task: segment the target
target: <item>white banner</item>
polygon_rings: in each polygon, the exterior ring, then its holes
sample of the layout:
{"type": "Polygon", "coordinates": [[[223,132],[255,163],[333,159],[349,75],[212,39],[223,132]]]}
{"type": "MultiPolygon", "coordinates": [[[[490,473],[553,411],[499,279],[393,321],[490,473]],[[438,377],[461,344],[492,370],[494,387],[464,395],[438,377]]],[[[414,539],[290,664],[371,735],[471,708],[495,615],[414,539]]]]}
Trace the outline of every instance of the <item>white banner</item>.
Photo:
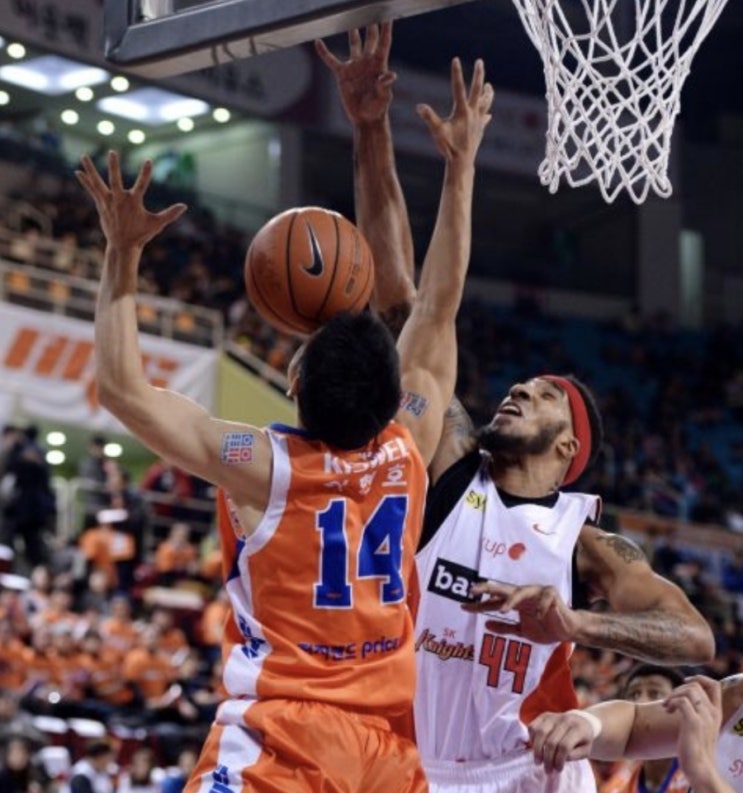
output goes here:
{"type": "MultiPolygon", "coordinates": [[[[495,98],[492,112],[493,118],[487,129],[478,156],[478,167],[526,175],[536,181],[538,167],[544,156],[547,125],[547,108],[545,99],[502,90],[495,85],[495,98]]],[[[390,113],[396,150],[439,157],[426,127],[415,111],[416,104],[427,103],[442,117],[448,116],[452,106],[451,84],[448,74],[440,76],[414,71],[393,63],[392,67],[398,75],[393,87],[394,95],[390,113]]],[[[328,116],[323,122],[334,132],[348,136],[352,132],[337,95],[334,81],[326,76],[326,88],[330,93],[328,116]]],[[[491,77],[491,81],[497,80],[497,75],[491,77]]]]}
{"type": "MultiPolygon", "coordinates": [[[[94,367],[93,326],[90,322],[58,316],[0,302],[0,406],[12,404],[15,412],[34,417],[50,419],[98,430],[122,431],[122,425],[98,404],[94,381],[94,367]]],[[[213,407],[217,357],[216,351],[140,333],[143,363],[148,380],[157,386],[170,388],[190,397],[211,411],[213,407]]]]}

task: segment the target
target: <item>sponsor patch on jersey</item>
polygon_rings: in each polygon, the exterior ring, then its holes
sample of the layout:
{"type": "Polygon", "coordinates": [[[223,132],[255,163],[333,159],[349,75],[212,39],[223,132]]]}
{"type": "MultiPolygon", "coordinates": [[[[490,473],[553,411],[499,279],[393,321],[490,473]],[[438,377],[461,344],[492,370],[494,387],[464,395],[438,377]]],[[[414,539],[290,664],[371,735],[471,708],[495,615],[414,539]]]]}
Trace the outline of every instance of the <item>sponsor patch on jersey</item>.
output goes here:
{"type": "Polygon", "coordinates": [[[428,591],[462,603],[474,602],[476,598],[471,597],[470,592],[471,586],[484,580],[479,575],[477,571],[447,560],[438,558],[427,586],[428,591]]]}

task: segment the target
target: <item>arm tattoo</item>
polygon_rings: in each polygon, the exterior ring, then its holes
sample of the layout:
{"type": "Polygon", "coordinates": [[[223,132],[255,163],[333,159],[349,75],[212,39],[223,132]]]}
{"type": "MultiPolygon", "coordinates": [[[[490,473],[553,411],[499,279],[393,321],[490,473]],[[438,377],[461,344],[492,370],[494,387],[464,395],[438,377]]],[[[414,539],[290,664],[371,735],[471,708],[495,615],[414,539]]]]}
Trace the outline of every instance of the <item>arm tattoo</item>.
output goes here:
{"type": "Polygon", "coordinates": [[[648,663],[683,664],[697,661],[691,657],[693,641],[687,621],[671,613],[663,611],[649,611],[632,614],[605,613],[600,616],[594,635],[586,640],[586,644],[597,648],[613,650],[648,663]]]}
{"type": "Polygon", "coordinates": [[[394,338],[398,338],[407,319],[411,312],[411,305],[408,303],[401,303],[389,307],[379,312],[379,316],[383,322],[391,332],[394,338]]]}
{"type": "Polygon", "coordinates": [[[602,533],[596,535],[596,540],[604,542],[621,560],[628,564],[637,561],[645,561],[646,558],[642,550],[632,541],[624,537],[614,534],[602,533]]]}
{"type": "Polygon", "coordinates": [[[456,397],[453,397],[445,412],[445,427],[447,432],[457,436],[471,437],[474,433],[474,425],[471,418],[462,404],[456,397]]]}

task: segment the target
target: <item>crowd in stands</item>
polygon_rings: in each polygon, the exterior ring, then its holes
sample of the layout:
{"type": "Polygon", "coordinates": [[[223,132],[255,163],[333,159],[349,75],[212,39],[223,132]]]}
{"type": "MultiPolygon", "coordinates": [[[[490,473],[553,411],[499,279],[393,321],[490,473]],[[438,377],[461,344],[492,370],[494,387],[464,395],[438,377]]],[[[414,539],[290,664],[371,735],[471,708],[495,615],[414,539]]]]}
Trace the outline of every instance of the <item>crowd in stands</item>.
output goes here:
{"type": "MultiPolygon", "coordinates": [[[[62,791],[60,780],[79,774],[106,780],[110,793],[129,791],[176,793],[191,766],[220,696],[220,636],[227,605],[211,525],[210,487],[158,460],[136,484],[118,462],[103,455],[105,439],[94,435],[78,472],[84,483],[79,534],[62,544],[54,534],[55,511],[44,454],[33,428],[5,427],[0,458],[0,542],[15,548],[17,562],[0,577],[0,790],[62,791]],[[12,573],[28,574],[28,588],[19,585],[12,573]]],[[[679,329],[665,317],[604,323],[555,318],[530,299],[503,309],[469,298],[460,314],[460,395],[477,423],[487,422],[510,382],[546,370],[572,372],[595,388],[605,422],[606,442],[601,461],[580,488],[601,493],[607,503],[743,532],[743,436],[737,424],[743,415],[743,356],[734,327],[720,327],[702,333],[679,329]]],[[[282,372],[298,343],[268,327],[244,300],[241,271],[248,238],[243,232],[217,223],[208,211],[194,207],[185,219],[146,249],[140,289],[221,311],[234,340],[282,372]]],[[[650,549],[656,569],[679,584],[715,627],[719,658],[709,670],[716,677],[743,670],[743,550],[728,560],[721,580],[710,579],[702,556],[681,552],[668,543],[650,549]]],[[[54,191],[28,184],[18,194],[50,218],[53,236],[73,247],[97,249],[101,241],[95,214],[71,179],[60,176],[54,191]]],[[[621,674],[632,664],[612,654],[579,648],[573,660],[577,685],[584,704],[615,695],[621,674]]],[[[33,261],[33,240],[41,231],[30,220],[21,231],[28,242],[26,264],[33,261]]],[[[156,199],[174,200],[165,189],[156,199]]]]}

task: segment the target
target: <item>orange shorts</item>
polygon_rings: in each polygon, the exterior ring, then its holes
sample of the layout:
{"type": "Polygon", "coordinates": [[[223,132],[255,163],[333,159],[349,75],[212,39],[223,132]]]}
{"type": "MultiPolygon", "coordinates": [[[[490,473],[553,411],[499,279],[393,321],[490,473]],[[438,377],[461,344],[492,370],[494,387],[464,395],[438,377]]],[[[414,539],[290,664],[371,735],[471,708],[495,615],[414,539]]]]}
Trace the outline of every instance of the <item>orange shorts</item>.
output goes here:
{"type": "Polygon", "coordinates": [[[358,715],[324,703],[290,700],[266,700],[247,705],[230,701],[221,706],[215,723],[211,728],[198,762],[183,793],[426,793],[428,787],[417,750],[413,743],[391,731],[385,719],[358,715]],[[240,709],[240,718],[232,718],[240,709]]]}

